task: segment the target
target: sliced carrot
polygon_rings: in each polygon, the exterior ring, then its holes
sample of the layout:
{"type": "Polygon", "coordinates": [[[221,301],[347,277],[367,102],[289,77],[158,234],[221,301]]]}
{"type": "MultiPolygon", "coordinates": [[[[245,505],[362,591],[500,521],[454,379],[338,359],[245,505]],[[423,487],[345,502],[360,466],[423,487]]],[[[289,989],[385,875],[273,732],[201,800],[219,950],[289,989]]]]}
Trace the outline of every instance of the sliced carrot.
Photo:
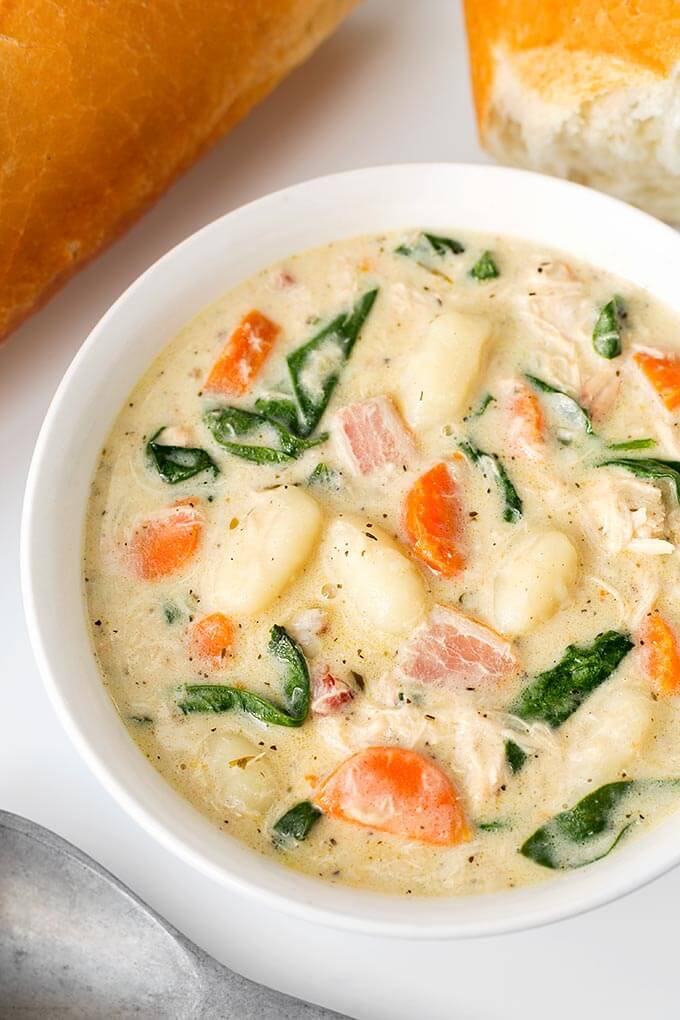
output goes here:
{"type": "Polygon", "coordinates": [[[231,336],[223,351],[211,370],[204,386],[206,391],[235,396],[244,394],[249,388],[271,351],[280,330],[279,326],[257,310],[251,310],[242,320],[231,336]]]}
{"type": "Polygon", "coordinates": [[[130,552],[135,571],[143,580],[156,580],[175,572],[185,565],[193,555],[198,545],[202,531],[202,517],[195,500],[183,500],[164,510],[140,524],[133,533],[130,543],[130,552]]]}
{"type": "Polygon", "coordinates": [[[471,833],[457,792],[451,781],[437,765],[418,753],[397,747],[371,747],[353,755],[326,777],[314,797],[316,805],[328,816],[361,826],[430,844],[453,845],[469,840],[471,833]]]}
{"type": "Polygon", "coordinates": [[[673,412],[680,407],[680,358],[673,355],[664,355],[658,356],[639,351],[632,356],[634,361],[644,376],[656,392],[667,409],[673,412]]]}
{"type": "Polygon", "coordinates": [[[511,415],[510,436],[520,449],[528,453],[534,453],[543,445],[545,427],[544,418],[538,398],[523,382],[516,382],[512,389],[510,400],[510,411],[511,415]]]}
{"type": "Polygon", "coordinates": [[[234,632],[232,623],[224,614],[217,612],[203,617],[196,622],[192,629],[191,641],[193,650],[202,658],[211,661],[213,665],[219,666],[232,649],[234,638],[234,632]]]}
{"type": "Polygon", "coordinates": [[[677,694],[680,690],[680,651],[677,638],[673,630],[663,617],[655,610],[643,623],[640,634],[640,642],[645,668],[655,691],[661,695],[677,694]]]}
{"type": "Polygon", "coordinates": [[[415,555],[435,571],[446,577],[455,576],[464,566],[464,559],[460,550],[462,528],[462,512],[456,484],[446,464],[440,462],[419,478],[408,492],[405,503],[405,528],[415,555]]]}

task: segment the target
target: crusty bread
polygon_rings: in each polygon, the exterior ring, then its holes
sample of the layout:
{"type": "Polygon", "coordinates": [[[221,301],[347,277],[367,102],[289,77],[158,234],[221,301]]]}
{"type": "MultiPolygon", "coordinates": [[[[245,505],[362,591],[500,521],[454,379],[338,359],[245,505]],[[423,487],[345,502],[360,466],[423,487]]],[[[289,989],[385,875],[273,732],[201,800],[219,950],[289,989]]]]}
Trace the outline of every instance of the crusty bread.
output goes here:
{"type": "Polygon", "coordinates": [[[0,338],[51,295],[72,273],[130,225],[189,166],[327,36],[356,0],[5,0],[0,0],[0,338]]]}
{"type": "Polygon", "coordinates": [[[466,15],[472,77],[481,142],[500,161],[566,177],[608,191],[671,222],[680,224],[680,3],[673,0],[493,0],[466,0],[466,15]]]}

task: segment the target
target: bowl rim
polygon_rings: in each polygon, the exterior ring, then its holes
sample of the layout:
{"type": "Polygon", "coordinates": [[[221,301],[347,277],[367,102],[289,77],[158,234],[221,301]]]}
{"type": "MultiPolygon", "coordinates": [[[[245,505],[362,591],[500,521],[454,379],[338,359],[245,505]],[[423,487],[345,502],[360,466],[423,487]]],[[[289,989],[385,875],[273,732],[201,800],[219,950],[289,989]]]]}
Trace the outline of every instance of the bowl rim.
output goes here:
{"type": "MultiPolygon", "coordinates": [[[[66,417],[66,408],[77,390],[88,387],[85,375],[127,308],[174,266],[191,263],[194,252],[231,227],[279,207],[284,220],[308,208],[310,195],[314,212],[342,194],[425,179],[461,184],[477,181],[506,197],[515,191],[538,196],[541,201],[583,206],[584,221],[594,210],[603,222],[622,220],[626,230],[649,239],[680,262],[680,237],[671,227],[618,200],[573,183],[522,170],[494,166],[448,163],[408,163],[366,168],[314,178],[271,193],[219,217],[174,246],[127,287],[96,324],[72,360],[53,397],[38,436],[27,477],[21,527],[20,559],[24,608],[30,640],[45,689],[66,732],[94,775],[127,813],[160,844],[204,874],[229,887],[304,920],[372,935],[434,939],[484,936],[513,932],[550,923],[596,908],[647,884],[680,863],[680,838],[656,840],[652,853],[638,849],[649,835],[618,851],[617,866],[594,864],[576,876],[560,877],[509,892],[457,897],[392,897],[368,891],[359,893],[339,886],[340,897],[320,894],[331,885],[274,864],[266,866],[295,876],[281,892],[280,883],[257,881],[218,861],[190,840],[187,830],[155,810],[147,799],[120,780],[97,743],[82,710],[66,692],[60,655],[46,638],[48,611],[45,605],[45,553],[37,538],[55,499],[45,482],[47,461],[59,449],[59,431],[66,417]],[[496,903],[498,911],[460,909],[462,903],[496,903]],[[585,874],[602,876],[598,881],[581,880],[585,874]],[[432,903],[449,905],[450,911],[432,908],[432,903]]],[[[662,295],[667,301],[672,293],[669,284],[662,295]]],[[[261,268],[277,259],[270,256],[263,260],[261,268]]],[[[357,236],[361,230],[352,230],[341,237],[357,236]]],[[[52,595],[60,594],[52,578],[52,595]]],[[[680,296],[673,309],[680,314],[680,296]]]]}

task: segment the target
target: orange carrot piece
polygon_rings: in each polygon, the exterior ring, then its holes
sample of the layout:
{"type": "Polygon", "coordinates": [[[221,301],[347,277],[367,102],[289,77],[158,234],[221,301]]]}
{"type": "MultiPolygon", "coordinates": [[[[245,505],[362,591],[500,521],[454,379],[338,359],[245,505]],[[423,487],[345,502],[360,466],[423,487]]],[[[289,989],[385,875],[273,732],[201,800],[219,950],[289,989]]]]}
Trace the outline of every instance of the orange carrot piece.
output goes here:
{"type": "Polygon", "coordinates": [[[677,638],[673,630],[659,612],[655,610],[643,623],[640,634],[640,642],[645,669],[657,694],[662,695],[671,695],[680,692],[680,651],[677,638]]]}
{"type": "Polygon", "coordinates": [[[204,386],[204,390],[233,396],[243,395],[247,391],[269,355],[280,330],[279,326],[257,310],[251,310],[242,320],[231,336],[223,351],[211,370],[204,386]]]}
{"type": "Polygon", "coordinates": [[[519,447],[527,452],[535,452],[542,444],[544,440],[544,418],[538,398],[524,383],[518,382],[513,388],[510,404],[510,409],[513,420],[510,427],[510,435],[517,443],[519,447]]]}
{"type": "Polygon", "coordinates": [[[232,623],[224,614],[217,612],[203,617],[196,622],[193,627],[191,640],[192,648],[198,656],[209,661],[215,666],[221,665],[224,659],[232,650],[234,638],[234,631],[232,623]]]}
{"type": "Polygon", "coordinates": [[[430,760],[415,752],[397,747],[371,747],[353,755],[326,777],[314,797],[315,804],[328,816],[371,829],[430,844],[455,845],[470,839],[471,832],[456,789],[444,772],[430,760]]]}
{"type": "Polygon", "coordinates": [[[196,551],[202,532],[202,522],[201,515],[194,500],[183,500],[167,508],[140,524],[133,533],[130,543],[130,553],[135,571],[139,577],[145,580],[157,580],[177,571],[186,564],[196,551]]]}
{"type": "Polygon", "coordinates": [[[445,577],[454,577],[464,566],[464,559],[459,548],[462,529],[462,513],[456,484],[446,464],[440,462],[419,478],[408,492],[405,503],[405,528],[415,555],[432,569],[445,577]]]}
{"type": "Polygon", "coordinates": [[[680,358],[673,355],[656,356],[648,353],[639,351],[633,355],[633,359],[644,376],[656,392],[665,406],[670,411],[674,411],[680,408],[680,358]]]}

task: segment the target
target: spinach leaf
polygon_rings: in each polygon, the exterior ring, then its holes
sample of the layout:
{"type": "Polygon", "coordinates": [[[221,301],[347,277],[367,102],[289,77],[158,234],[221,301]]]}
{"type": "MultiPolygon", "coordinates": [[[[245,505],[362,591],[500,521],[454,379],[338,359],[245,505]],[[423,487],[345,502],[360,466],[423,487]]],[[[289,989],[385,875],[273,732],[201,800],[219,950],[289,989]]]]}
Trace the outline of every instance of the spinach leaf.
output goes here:
{"type": "Polygon", "coordinates": [[[490,251],[485,250],[469,271],[470,276],[480,282],[496,278],[500,276],[500,271],[490,251]]]}
{"type": "Polygon", "coordinates": [[[525,373],[525,378],[534,388],[548,397],[557,412],[567,424],[567,432],[574,427],[582,429],[586,435],[594,436],[594,432],[591,419],[587,411],[572,397],[541,379],[529,373],[525,373]]]}
{"type": "Polygon", "coordinates": [[[476,827],[479,830],[485,832],[490,832],[501,831],[512,827],[510,823],[502,820],[496,820],[484,823],[478,823],[476,827]]]}
{"type": "Polygon", "coordinates": [[[625,451],[643,449],[647,449],[655,446],[657,441],[652,438],[638,438],[620,442],[607,444],[609,449],[619,451],[625,451]]]}
{"type": "Polygon", "coordinates": [[[395,253],[411,257],[417,254],[426,257],[433,255],[444,256],[449,253],[460,254],[466,250],[458,240],[421,231],[415,244],[402,243],[395,249],[395,253]]]}
{"type": "Polygon", "coordinates": [[[341,371],[349,358],[355,343],[377,297],[378,290],[374,289],[363,294],[357,301],[351,311],[339,315],[308,341],[288,356],[287,363],[300,413],[301,422],[299,430],[302,436],[309,436],[320,421],[339,379],[341,371]]]}
{"type": "Polygon", "coordinates": [[[205,423],[218,443],[234,455],[261,464],[279,464],[298,457],[308,449],[318,445],[327,439],[327,434],[323,434],[311,439],[302,439],[281,424],[266,417],[262,414],[236,407],[209,409],[204,416],[205,423]],[[235,442],[236,437],[251,435],[256,432],[261,439],[265,435],[273,436],[276,446],[235,442]]]}
{"type": "Polygon", "coordinates": [[[310,697],[310,684],[307,663],[298,645],[281,626],[275,625],[271,630],[268,650],[279,662],[283,668],[282,687],[285,707],[281,708],[266,698],[243,689],[227,685],[195,684],[182,685],[177,691],[177,706],[185,714],[194,712],[205,713],[211,712],[218,713],[239,709],[267,724],[291,727],[300,727],[308,716],[310,697]]]}
{"type": "Polygon", "coordinates": [[[340,473],[323,462],[319,462],[311,473],[306,483],[311,486],[316,485],[322,486],[329,489],[338,490],[340,486],[340,473]]]}
{"type": "Polygon", "coordinates": [[[273,841],[279,847],[303,841],[323,813],[309,801],[302,801],[295,805],[276,821],[273,827],[273,841]]]}
{"type": "Polygon", "coordinates": [[[591,693],[610,677],[634,645],[627,634],[611,630],[599,635],[590,646],[582,647],[569,644],[562,658],[554,667],[537,675],[510,706],[509,712],[528,722],[533,721],[544,722],[554,728],[564,723],[591,693]]]}
{"type": "Polygon", "coordinates": [[[516,523],[521,518],[523,510],[523,504],[500,459],[494,454],[487,453],[477,448],[469,440],[459,443],[460,448],[470,461],[495,478],[504,501],[504,507],[503,516],[504,520],[510,523],[516,523]]]}
{"type": "Polygon", "coordinates": [[[422,236],[425,238],[437,255],[443,256],[450,252],[453,254],[462,254],[465,250],[464,246],[457,240],[450,238],[423,232],[422,236]]]}
{"type": "Polygon", "coordinates": [[[602,462],[596,466],[601,467],[611,466],[624,469],[639,477],[655,480],[667,479],[673,483],[678,501],[680,501],[680,462],[648,458],[644,459],[624,458],[614,458],[602,462]]]}
{"type": "Polygon", "coordinates": [[[483,395],[477,408],[473,411],[471,416],[474,418],[481,418],[491,404],[495,402],[496,398],[490,393],[488,392],[483,395]]]}
{"type": "Polygon", "coordinates": [[[608,303],[603,306],[594,325],[592,337],[593,346],[596,352],[606,359],[613,359],[621,354],[621,332],[622,322],[626,315],[623,299],[616,294],[608,303]]]}
{"type": "Polygon", "coordinates": [[[505,752],[507,762],[512,773],[520,771],[527,759],[527,754],[518,744],[511,740],[507,740],[505,744],[505,752]]]}
{"type": "Polygon", "coordinates": [[[168,445],[156,442],[157,438],[164,430],[164,425],[154,434],[148,442],[146,448],[147,455],[163,479],[170,484],[175,484],[188,479],[206,470],[212,471],[215,477],[219,472],[219,468],[207,452],[203,449],[168,445]]]}
{"type": "Polygon", "coordinates": [[[297,408],[295,401],[287,396],[275,396],[271,397],[262,397],[255,400],[255,410],[270,422],[283,426],[289,432],[296,433],[299,426],[297,408]]]}
{"type": "Polygon", "coordinates": [[[172,601],[169,601],[163,604],[163,615],[166,623],[170,625],[177,621],[182,615],[181,609],[172,601]]]}
{"type": "Polygon", "coordinates": [[[612,851],[633,822],[615,823],[616,810],[631,791],[635,781],[628,780],[609,783],[590,793],[569,810],[563,811],[533,833],[520,848],[520,853],[543,867],[559,870],[581,867],[600,859],[612,851]]]}

